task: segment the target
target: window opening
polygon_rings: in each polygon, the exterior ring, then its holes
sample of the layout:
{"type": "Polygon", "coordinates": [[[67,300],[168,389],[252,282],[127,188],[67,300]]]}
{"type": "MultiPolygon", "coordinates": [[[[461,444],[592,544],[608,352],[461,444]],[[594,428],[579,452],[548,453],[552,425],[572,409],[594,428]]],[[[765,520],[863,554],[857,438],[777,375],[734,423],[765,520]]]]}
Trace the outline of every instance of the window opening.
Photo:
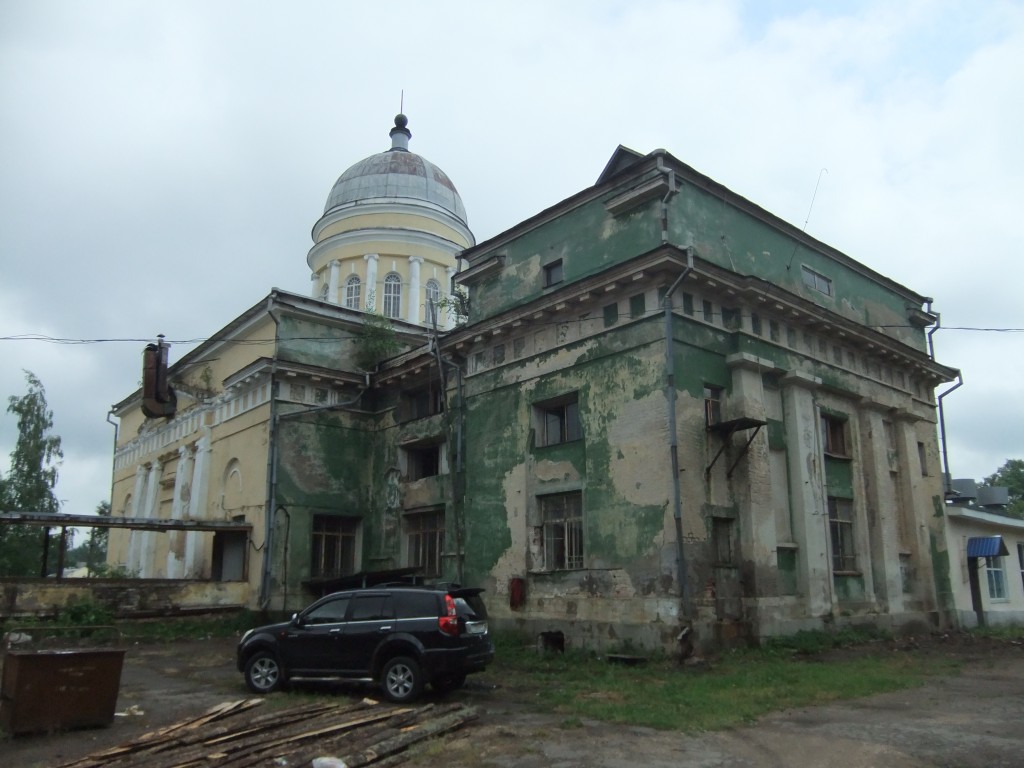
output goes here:
{"type": "Polygon", "coordinates": [[[828,507],[832,549],[833,570],[837,572],[851,572],[856,570],[856,561],[853,531],[853,500],[828,497],[828,507]]]}
{"type": "Polygon", "coordinates": [[[444,542],[444,510],[407,514],[404,521],[406,527],[409,566],[421,568],[425,577],[440,577],[444,542]]]}
{"type": "Polygon", "coordinates": [[[356,544],[359,522],[358,518],[329,515],[313,515],[311,563],[311,577],[335,577],[349,575],[356,572],[356,544]]]}
{"type": "Polygon", "coordinates": [[[846,419],[826,414],[821,414],[821,421],[822,439],[825,453],[833,456],[848,457],[846,439],[846,419]]]}
{"type": "Polygon", "coordinates": [[[723,388],[705,384],[703,389],[705,418],[705,426],[709,427],[722,422],[722,414],[721,410],[722,402],[723,388]]]}
{"type": "Polygon", "coordinates": [[[394,273],[390,273],[385,277],[384,284],[384,299],[383,304],[384,316],[392,318],[396,318],[400,317],[401,311],[401,298],[402,286],[400,276],[394,273]]]}
{"type": "Polygon", "coordinates": [[[582,569],[583,563],[582,492],[580,491],[542,496],[538,498],[543,528],[544,566],[546,570],[582,569]]]}
{"type": "Polygon", "coordinates": [[[582,439],[583,435],[579,418],[578,397],[575,393],[570,398],[553,403],[537,406],[541,422],[540,446],[548,446],[582,439]]]}
{"type": "Polygon", "coordinates": [[[344,307],[352,309],[359,309],[361,297],[361,281],[358,276],[352,275],[347,279],[345,287],[345,298],[344,307]]]}
{"type": "Polygon", "coordinates": [[[831,296],[833,295],[832,283],[831,279],[812,269],[802,264],[802,277],[805,284],[810,287],[826,295],[831,296]]]}
{"type": "Polygon", "coordinates": [[[563,282],[563,272],[562,259],[556,261],[544,266],[544,288],[563,282]]]}
{"type": "Polygon", "coordinates": [[[988,557],[986,560],[986,571],[989,597],[993,600],[1007,600],[1007,594],[1004,557],[988,557]]]}
{"type": "Polygon", "coordinates": [[[433,477],[440,474],[442,444],[433,444],[433,445],[405,448],[407,464],[407,478],[410,482],[429,477],[433,477]]]}

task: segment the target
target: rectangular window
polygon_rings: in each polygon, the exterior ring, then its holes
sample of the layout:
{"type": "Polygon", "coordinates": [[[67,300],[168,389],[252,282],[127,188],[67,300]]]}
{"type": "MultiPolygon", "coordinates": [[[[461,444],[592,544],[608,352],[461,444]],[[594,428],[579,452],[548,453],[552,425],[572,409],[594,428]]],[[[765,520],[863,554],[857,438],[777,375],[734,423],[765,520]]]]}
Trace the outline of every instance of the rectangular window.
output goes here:
{"type": "Polygon", "coordinates": [[[714,319],[713,307],[711,302],[707,300],[703,300],[702,305],[703,320],[708,323],[712,323],[714,319]]]}
{"type": "Polygon", "coordinates": [[[735,330],[739,328],[741,322],[739,310],[733,308],[722,306],[722,323],[725,328],[731,330],[735,330]]]}
{"type": "Polygon", "coordinates": [[[536,412],[540,422],[538,433],[540,446],[547,446],[583,439],[582,431],[579,418],[578,395],[574,393],[567,397],[536,406],[536,412]]]}
{"type": "Polygon", "coordinates": [[[633,296],[629,299],[630,311],[630,317],[634,319],[636,318],[643,317],[646,311],[645,298],[645,294],[640,293],[633,296]]]}
{"type": "Polygon", "coordinates": [[[442,409],[442,394],[439,382],[431,382],[428,386],[401,394],[401,416],[403,420],[410,420],[423,418],[440,413],[442,409]]]}
{"type": "Polygon", "coordinates": [[[762,322],[759,314],[755,313],[751,313],[751,330],[754,335],[761,336],[763,331],[762,326],[762,322]]]}
{"type": "Polygon", "coordinates": [[[890,421],[886,420],[882,422],[885,435],[887,449],[892,452],[896,452],[898,447],[896,433],[894,424],[890,421]]]}
{"type": "Polygon", "coordinates": [[[433,477],[440,474],[442,444],[434,444],[432,445],[412,447],[403,449],[406,457],[407,467],[406,477],[409,482],[429,477],[433,477]]]}
{"type": "Polygon", "coordinates": [[[928,469],[927,454],[924,442],[918,442],[917,447],[922,476],[928,476],[928,469]]]}
{"type": "Polygon", "coordinates": [[[614,303],[605,306],[603,311],[604,323],[604,327],[609,327],[615,324],[619,320],[618,303],[614,303]]]}
{"type": "Polygon", "coordinates": [[[525,344],[526,342],[524,336],[513,340],[513,357],[517,359],[521,357],[525,350],[525,344]]]}
{"type": "Polygon", "coordinates": [[[329,391],[325,388],[314,388],[314,400],[316,404],[321,405],[328,403],[329,395],[329,391]]]}
{"type": "Polygon", "coordinates": [[[833,456],[848,457],[848,453],[846,441],[846,419],[822,413],[821,418],[822,441],[825,453],[833,456]]]}
{"type": "Polygon", "coordinates": [[[444,538],[444,510],[426,512],[407,514],[404,519],[407,545],[407,562],[410,567],[419,567],[426,577],[439,577],[441,573],[444,538]]]}
{"type": "Polygon", "coordinates": [[[692,294],[685,292],[682,293],[683,300],[683,310],[684,314],[691,316],[694,314],[694,298],[692,294]]]}
{"type": "Polygon", "coordinates": [[[497,344],[492,351],[492,359],[495,366],[503,363],[505,359],[505,353],[506,349],[504,344],[497,344]]]}
{"type": "Polygon", "coordinates": [[[358,518],[329,515],[313,515],[311,558],[310,559],[311,577],[336,577],[350,575],[356,572],[356,546],[359,522],[358,518]]]}
{"type": "Polygon", "coordinates": [[[562,261],[560,259],[543,267],[544,277],[544,288],[563,282],[563,270],[562,261]]]}
{"type": "Polygon", "coordinates": [[[705,423],[708,427],[717,424],[722,420],[721,415],[721,411],[723,388],[705,384],[703,390],[704,397],[705,423]]]}
{"type": "Polygon", "coordinates": [[[833,570],[837,572],[849,572],[856,571],[856,562],[853,532],[853,500],[828,497],[828,506],[832,551],[833,570]]]}
{"type": "Polygon", "coordinates": [[[808,286],[826,295],[831,296],[833,295],[832,283],[831,279],[804,265],[802,268],[802,274],[803,282],[808,286]]]}
{"type": "Polygon", "coordinates": [[[788,326],[786,329],[787,345],[791,348],[796,349],[797,345],[797,334],[796,330],[788,326]]]}
{"type": "Polygon", "coordinates": [[[772,342],[778,343],[780,340],[780,327],[779,323],[775,320],[769,320],[769,337],[772,342]]]}
{"type": "Polygon", "coordinates": [[[580,491],[556,494],[537,497],[543,530],[544,568],[548,570],[583,569],[583,543],[582,498],[580,491]]]}
{"type": "Polygon", "coordinates": [[[989,598],[993,600],[1004,601],[1008,599],[1006,582],[1004,557],[988,557],[986,560],[986,570],[989,598]]]}

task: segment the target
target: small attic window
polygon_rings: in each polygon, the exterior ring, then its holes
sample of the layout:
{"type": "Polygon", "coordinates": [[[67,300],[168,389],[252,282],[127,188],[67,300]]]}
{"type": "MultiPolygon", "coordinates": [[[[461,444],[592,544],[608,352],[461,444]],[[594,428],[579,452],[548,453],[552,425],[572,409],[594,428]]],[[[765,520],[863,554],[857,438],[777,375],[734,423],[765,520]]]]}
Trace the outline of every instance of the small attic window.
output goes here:
{"type": "Polygon", "coordinates": [[[563,282],[563,275],[562,260],[560,259],[543,267],[544,275],[544,288],[563,282]]]}
{"type": "Polygon", "coordinates": [[[818,272],[804,265],[801,266],[803,282],[808,286],[828,296],[833,296],[832,280],[818,272]]]}

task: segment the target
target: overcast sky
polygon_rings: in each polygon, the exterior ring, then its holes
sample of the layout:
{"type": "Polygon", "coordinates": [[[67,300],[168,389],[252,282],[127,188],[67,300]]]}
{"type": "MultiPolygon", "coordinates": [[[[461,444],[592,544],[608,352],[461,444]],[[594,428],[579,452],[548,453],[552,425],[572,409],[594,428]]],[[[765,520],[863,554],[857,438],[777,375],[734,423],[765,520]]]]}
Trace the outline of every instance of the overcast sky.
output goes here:
{"type": "MultiPolygon", "coordinates": [[[[412,149],[444,169],[460,191],[478,242],[594,183],[618,143],[645,153],[660,147],[762,207],[934,301],[945,328],[934,335],[939,362],[962,369],[965,385],[945,398],[950,462],[953,476],[983,478],[1009,458],[1024,458],[1024,332],[1020,227],[1024,200],[1024,3],[991,1],[791,2],[760,0],[705,2],[320,2],[0,0],[0,397],[25,393],[24,368],[42,379],[65,452],[58,491],[65,513],[88,513],[109,496],[114,429],[107,411],[139,385],[143,343],[161,332],[172,340],[204,339],[276,287],[308,294],[310,231],[337,176],[356,161],[390,147],[388,134],[404,88],[412,149]],[[81,345],[10,339],[25,334],[94,342],[81,345]]],[[[0,412],[0,469],[5,475],[17,422],[0,412]]],[[[172,362],[194,346],[177,343],[172,362]]]]}

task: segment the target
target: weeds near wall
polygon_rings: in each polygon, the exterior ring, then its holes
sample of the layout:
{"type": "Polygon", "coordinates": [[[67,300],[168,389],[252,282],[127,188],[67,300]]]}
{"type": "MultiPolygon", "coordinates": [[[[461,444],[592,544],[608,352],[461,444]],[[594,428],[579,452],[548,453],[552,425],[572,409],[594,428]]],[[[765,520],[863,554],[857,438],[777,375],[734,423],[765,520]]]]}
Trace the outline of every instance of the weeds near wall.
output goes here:
{"type": "Polygon", "coordinates": [[[355,350],[354,361],[359,368],[364,371],[373,371],[379,362],[397,353],[401,348],[394,328],[390,320],[382,315],[374,313],[365,313],[363,317],[363,324],[355,334],[354,344],[355,350]]]}

